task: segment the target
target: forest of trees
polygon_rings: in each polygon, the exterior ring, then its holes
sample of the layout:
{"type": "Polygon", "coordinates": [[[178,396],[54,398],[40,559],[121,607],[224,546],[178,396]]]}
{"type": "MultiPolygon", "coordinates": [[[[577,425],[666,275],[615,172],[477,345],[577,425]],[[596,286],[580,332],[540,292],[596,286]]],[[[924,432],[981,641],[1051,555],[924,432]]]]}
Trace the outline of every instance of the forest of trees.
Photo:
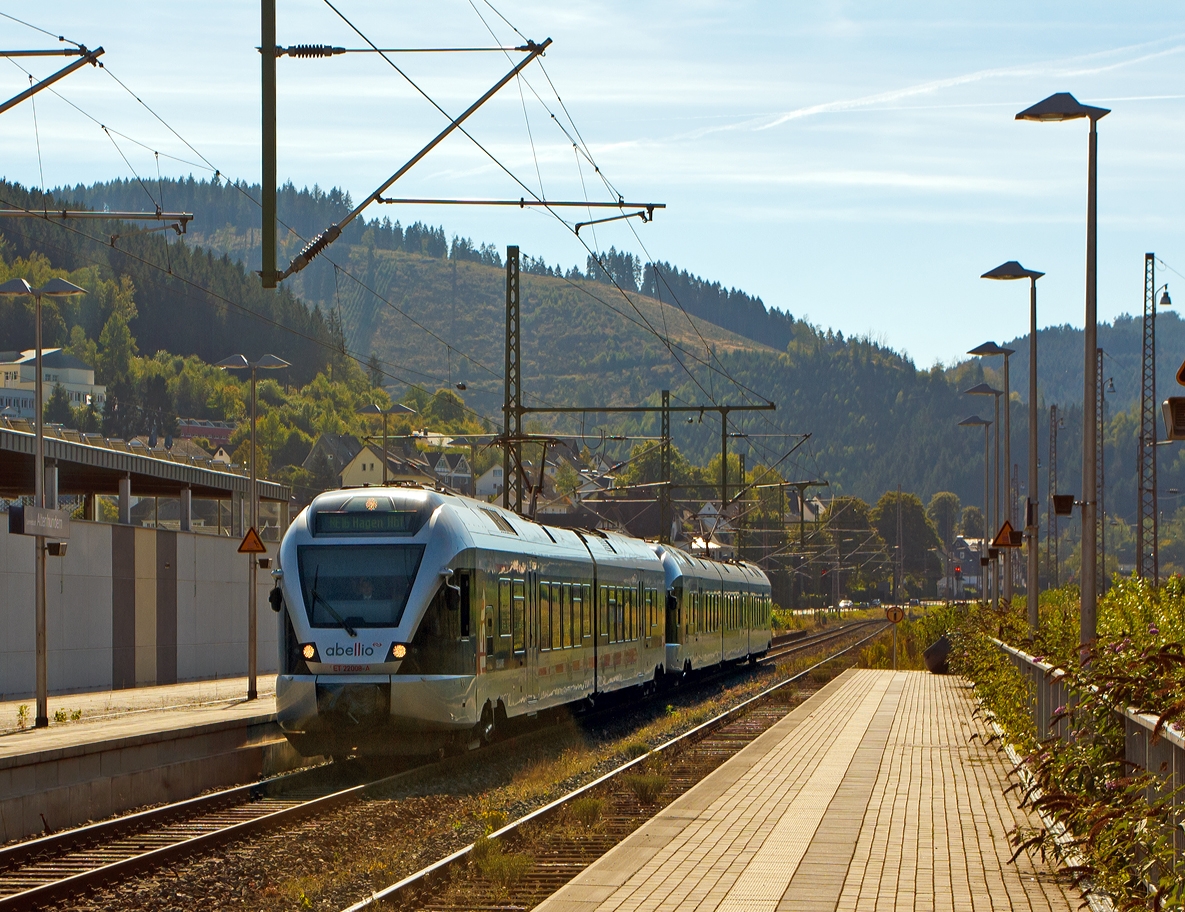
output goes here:
{"type": "MultiPolygon", "coordinates": [[[[251,269],[258,268],[258,187],[188,179],[156,182],[115,181],[57,191],[52,203],[13,184],[0,184],[6,202],[18,206],[81,204],[99,209],[150,209],[150,201],[198,215],[186,238],[136,232],[133,226],[99,223],[65,226],[35,220],[5,221],[0,252],[7,275],[23,274],[34,280],[60,270],[92,294],[46,305],[45,340],[93,360],[112,391],[114,431],[166,425],[169,410],[213,417],[214,407],[175,397],[182,369],[152,367],[176,358],[212,363],[234,352],[279,354],[293,365],[282,380],[289,389],[305,390],[317,377],[381,388],[398,398],[466,385],[465,404],[498,424],[502,399],[504,277],[500,247],[450,235],[442,227],[380,219],[354,222],[331,251],[341,270],[320,259],[277,292],[264,292],[251,269]]],[[[980,381],[1001,384],[1000,365],[989,359],[924,369],[872,339],[848,337],[770,309],[758,298],[664,263],[650,264],[614,247],[579,267],[564,268],[524,257],[523,374],[527,396],[551,403],[655,404],[663,387],[680,403],[755,401],[755,393],[778,404],[776,414],[732,414],[729,430],[750,435],[744,444],[750,463],[771,465],[790,443],[761,435],[810,432],[811,440],[781,470],[788,475],[829,480],[828,495],[856,497],[871,505],[899,484],[926,502],[938,492],[952,492],[966,508],[983,503],[983,435],[958,427],[959,420],[987,405],[961,392],[980,381]],[[629,294],[629,302],[604,284],[611,278],[629,294]]],[[[1135,503],[1139,320],[1121,318],[1099,329],[1115,389],[1107,398],[1104,501],[1112,560],[1128,561],[1135,503]]],[[[1081,333],[1064,326],[1041,330],[1040,478],[1036,488],[1044,512],[1048,491],[1049,403],[1057,402],[1065,425],[1059,430],[1059,490],[1079,491],[1081,409],[1073,397],[1081,360],[1081,333]]],[[[288,183],[279,193],[280,218],[297,233],[284,237],[284,256],[350,209],[352,200],[339,190],[299,189],[288,183]]],[[[690,465],[707,466],[719,451],[719,422],[711,415],[675,427],[675,440],[690,465]]],[[[24,302],[0,300],[0,348],[19,349],[31,345],[31,314],[24,302]]],[[[1185,324],[1170,311],[1160,316],[1160,375],[1165,390],[1185,343],[1185,324]]],[[[1011,450],[1024,497],[1028,413],[1022,384],[1013,382],[1011,450]]],[[[1161,491],[1185,490],[1185,453],[1167,446],[1159,451],[1161,491]]],[[[538,419],[540,428],[597,437],[608,422],[591,417],[585,425],[538,419]]],[[[614,422],[615,434],[656,434],[657,416],[614,422]]],[[[1185,567],[1185,534],[1169,531],[1165,548],[1177,565],[1185,567]]],[[[1026,339],[1012,341],[1012,378],[1025,376],[1026,339]]],[[[1077,521],[1063,522],[1063,560],[1074,562],[1077,521]]],[[[1164,527],[1172,531],[1178,501],[1166,494],[1164,527]]],[[[630,444],[601,441],[607,455],[624,459],[630,444]]]]}

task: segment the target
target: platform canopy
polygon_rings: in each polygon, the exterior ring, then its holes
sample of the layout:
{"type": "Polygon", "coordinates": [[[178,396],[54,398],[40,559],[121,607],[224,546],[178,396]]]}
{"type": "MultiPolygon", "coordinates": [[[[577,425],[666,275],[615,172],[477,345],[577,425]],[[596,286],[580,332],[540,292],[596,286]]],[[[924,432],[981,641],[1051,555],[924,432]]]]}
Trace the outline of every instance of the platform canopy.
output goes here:
{"type": "MultiPolygon", "coordinates": [[[[60,495],[118,495],[120,479],[129,478],[133,495],[139,497],[178,497],[187,487],[192,497],[210,499],[231,499],[234,495],[249,496],[250,478],[218,463],[201,464],[196,460],[171,458],[166,450],[153,450],[103,438],[99,435],[80,435],[75,432],[65,432],[78,440],[47,434],[44,439],[46,462],[57,465],[57,490],[60,495]]],[[[0,496],[14,498],[33,493],[34,471],[34,433],[0,426],[0,496]]],[[[287,503],[291,493],[289,486],[261,479],[257,484],[260,500],[287,503]]]]}

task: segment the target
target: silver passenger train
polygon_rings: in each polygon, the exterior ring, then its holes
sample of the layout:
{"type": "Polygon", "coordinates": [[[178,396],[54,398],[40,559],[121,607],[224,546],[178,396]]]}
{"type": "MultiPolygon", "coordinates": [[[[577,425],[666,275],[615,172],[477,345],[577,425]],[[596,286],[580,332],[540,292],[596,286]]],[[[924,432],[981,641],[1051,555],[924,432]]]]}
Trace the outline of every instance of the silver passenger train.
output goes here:
{"type": "Polygon", "coordinates": [[[727,662],[753,660],[770,646],[771,584],[754,564],[711,561],[620,534],[561,529],[534,522],[484,502],[422,488],[378,487],[328,492],[317,497],[292,523],[281,543],[272,604],[279,612],[278,719],[289,741],[304,755],[410,755],[489,739],[504,720],[630,688],[651,689],[684,674],[727,662]]]}

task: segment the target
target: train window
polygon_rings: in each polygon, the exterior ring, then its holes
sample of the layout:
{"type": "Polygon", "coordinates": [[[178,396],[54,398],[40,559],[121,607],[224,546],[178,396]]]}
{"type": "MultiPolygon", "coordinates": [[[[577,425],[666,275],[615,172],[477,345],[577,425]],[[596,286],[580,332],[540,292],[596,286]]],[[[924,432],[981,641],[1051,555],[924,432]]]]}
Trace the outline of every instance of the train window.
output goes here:
{"type": "Polygon", "coordinates": [[[563,610],[561,613],[564,619],[564,649],[572,649],[572,587],[570,583],[564,583],[563,602],[563,610]]]}
{"type": "Polygon", "coordinates": [[[551,586],[552,649],[559,649],[563,647],[563,630],[564,620],[562,598],[562,585],[554,582],[551,586]]]}
{"type": "Polygon", "coordinates": [[[649,637],[652,628],[653,608],[652,593],[650,589],[645,589],[643,593],[643,634],[649,637]]]}
{"type": "Polygon", "coordinates": [[[581,606],[580,611],[582,630],[582,637],[587,638],[591,637],[592,633],[591,625],[592,617],[591,587],[586,584],[581,587],[581,606]]]}
{"type": "Polygon", "coordinates": [[[526,647],[526,605],[523,580],[513,580],[512,610],[513,650],[517,652],[524,652],[526,647]]]}
{"type": "Polygon", "coordinates": [[[608,587],[603,585],[600,588],[600,597],[598,603],[598,615],[599,619],[598,634],[601,637],[608,637],[609,633],[609,621],[608,623],[609,611],[608,606],[609,604],[608,587]]]}
{"type": "Polygon", "coordinates": [[[627,603],[628,591],[618,588],[617,591],[617,616],[616,631],[618,643],[628,640],[627,611],[627,603]]]}
{"type": "Polygon", "coordinates": [[[541,650],[551,650],[551,601],[549,597],[550,585],[546,582],[540,582],[539,587],[539,601],[538,605],[539,611],[539,646],[541,650]]]}
{"type": "Polygon", "coordinates": [[[505,577],[498,580],[498,598],[497,619],[499,636],[509,637],[511,633],[510,605],[511,601],[510,597],[511,581],[505,577]]]}
{"type": "Polygon", "coordinates": [[[639,621],[639,607],[636,589],[627,590],[627,601],[629,617],[628,625],[629,633],[629,639],[634,640],[638,639],[640,626],[639,621]]]}
{"type": "Polygon", "coordinates": [[[305,603],[308,607],[312,627],[327,628],[349,626],[357,628],[392,627],[399,624],[418,571],[424,545],[352,545],[347,546],[331,545],[301,546],[298,550],[298,569],[305,603]]]}

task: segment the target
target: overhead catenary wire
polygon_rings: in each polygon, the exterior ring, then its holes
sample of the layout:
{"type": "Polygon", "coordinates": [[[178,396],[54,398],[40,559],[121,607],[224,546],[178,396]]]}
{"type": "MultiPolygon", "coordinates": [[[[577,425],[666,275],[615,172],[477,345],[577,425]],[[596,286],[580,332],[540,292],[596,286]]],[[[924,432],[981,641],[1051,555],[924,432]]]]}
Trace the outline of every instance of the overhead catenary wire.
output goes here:
{"type": "MultiPolygon", "coordinates": [[[[686,365],[683,364],[676,350],[677,349],[681,352],[686,353],[686,349],[676,343],[673,343],[669,338],[666,333],[662,333],[658,332],[656,328],[645,317],[630,298],[628,294],[621,288],[614,277],[608,274],[607,270],[605,270],[610,280],[610,284],[616,286],[626,300],[634,310],[642,318],[640,322],[629,317],[629,315],[624,313],[617,308],[610,308],[620,315],[636,323],[646,329],[660,339],[668,349],[675,360],[680,366],[693,380],[710,399],[714,398],[709,391],[703,388],[702,384],[695,378],[691,371],[688,370],[686,365]]],[[[220,174],[219,169],[215,168],[211,162],[203,155],[190,143],[186,140],[174,129],[158,114],[148,105],[145,103],[141,97],[137,95],[124,83],[112,72],[112,78],[115,79],[118,84],[141,105],[147,110],[160,122],[175,136],[182,142],[201,159],[205,162],[207,166],[211,169],[216,177],[220,174]]],[[[695,358],[695,360],[709,368],[713,373],[717,372],[717,368],[711,363],[711,352],[709,346],[709,359],[705,362],[698,358],[695,358]]],[[[134,168],[131,168],[130,162],[128,162],[129,167],[133,172],[150,199],[153,199],[152,194],[146,190],[147,188],[136,172],[134,168]]],[[[117,150],[127,163],[127,158],[119,147],[118,143],[115,142],[113,137],[110,136],[111,131],[107,130],[108,135],[111,140],[115,146],[117,150]]],[[[586,250],[599,264],[600,260],[599,255],[593,255],[593,251],[588,248],[587,244],[583,244],[586,250]]],[[[568,117],[571,124],[574,132],[578,133],[579,132],[575,125],[571,120],[570,114],[567,112],[566,107],[564,107],[565,113],[568,117]]],[[[594,299],[599,301],[603,304],[607,304],[608,302],[603,301],[599,296],[593,295],[592,296],[594,299]]],[[[582,151],[587,155],[587,148],[583,142],[582,137],[580,145],[584,147],[582,151]]],[[[382,299],[382,296],[377,294],[374,289],[368,288],[371,293],[376,294],[376,297],[382,299]]],[[[562,99],[556,91],[556,96],[562,107],[563,105],[562,99]]],[[[481,363],[471,357],[467,356],[472,362],[476,364],[480,364],[481,363]]],[[[496,372],[491,371],[488,367],[484,368],[492,374],[492,375],[496,376],[496,372]]],[[[451,345],[451,343],[448,343],[443,340],[439,340],[442,344],[451,345]]],[[[481,148],[489,154],[487,150],[484,149],[479,142],[478,144],[479,148],[481,148]]],[[[346,271],[345,274],[350,275],[350,277],[356,279],[353,275],[346,271]]],[[[755,391],[749,390],[753,395],[759,395],[755,391]]],[[[504,17],[500,13],[498,14],[505,22],[505,17],[504,17]]],[[[602,180],[607,180],[603,174],[601,174],[602,180]]],[[[235,184],[236,188],[242,190],[236,182],[235,184]]],[[[665,312],[664,310],[663,315],[664,325],[665,323],[665,312]]],[[[594,167],[597,167],[598,174],[600,172],[598,168],[593,161],[594,167]]],[[[329,4],[331,8],[338,12],[331,4],[329,4]]],[[[503,169],[509,171],[503,166],[498,162],[499,165],[503,167],[503,169]]],[[[362,285],[366,288],[365,283],[358,283],[362,285]]],[[[562,130],[564,125],[559,124],[562,130]]],[[[558,124],[558,118],[555,118],[557,123],[558,124]]],[[[158,150],[153,150],[155,154],[158,150]]],[[[72,104],[68,99],[63,99],[66,100],[72,104]]],[[[175,158],[173,155],[168,157],[175,158]]],[[[491,6],[491,9],[493,9],[492,5],[486,4],[491,6]]],[[[589,156],[589,160],[591,161],[591,156],[589,156]]],[[[536,397],[532,395],[532,398],[538,398],[536,397]]],[[[550,77],[548,77],[549,82],[550,84],[550,77]]],[[[554,91],[554,84],[552,84],[553,89],[554,91]]],[[[420,87],[416,86],[417,90],[420,87]]],[[[76,108],[76,105],[71,105],[76,108]]],[[[536,96],[539,94],[535,92],[536,96]]],[[[154,199],[154,206],[156,202],[154,199]]],[[[560,220],[562,223],[563,221],[561,218],[560,220]]],[[[692,326],[694,323],[692,320],[692,326]]],[[[483,364],[482,367],[486,367],[483,364]]],[[[760,397],[763,399],[766,397],[760,397]]],[[[196,164],[194,163],[188,163],[191,164],[196,164]]],[[[151,148],[146,146],[145,146],[147,148],[151,148]]],[[[398,67],[395,68],[398,70],[398,67]]],[[[534,92],[533,87],[532,90],[534,92]]],[[[552,116],[554,117],[554,113],[552,116]]],[[[497,161],[496,159],[493,160],[497,161]]],[[[249,194],[246,195],[250,196],[249,194]]]]}

